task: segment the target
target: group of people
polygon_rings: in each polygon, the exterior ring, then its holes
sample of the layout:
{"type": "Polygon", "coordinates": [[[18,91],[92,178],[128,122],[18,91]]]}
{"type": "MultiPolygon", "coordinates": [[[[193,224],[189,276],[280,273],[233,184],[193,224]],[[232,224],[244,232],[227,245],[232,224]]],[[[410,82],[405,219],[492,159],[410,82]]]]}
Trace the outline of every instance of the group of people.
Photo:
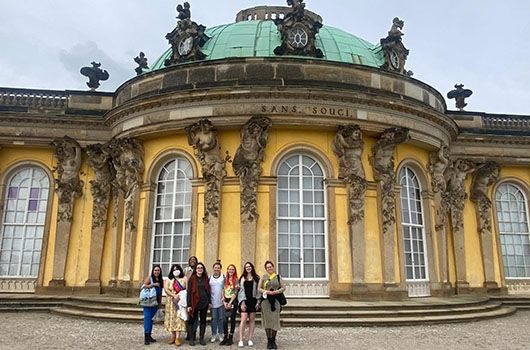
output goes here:
{"type": "MultiPolygon", "coordinates": [[[[169,343],[181,346],[183,333],[187,333],[186,339],[192,347],[196,344],[198,329],[199,331],[199,344],[205,345],[206,321],[208,310],[211,310],[211,344],[219,340],[219,345],[233,345],[237,312],[240,312],[239,336],[238,347],[253,346],[256,312],[261,311],[261,322],[268,340],[267,349],[277,349],[276,336],[280,326],[280,298],[285,290],[285,286],[271,261],[267,261],[264,265],[266,272],[260,279],[252,262],[246,262],[243,267],[243,273],[239,278],[236,266],[230,263],[223,275],[221,262],[217,261],[212,268],[213,273],[208,275],[206,268],[194,255],[188,259],[188,266],[184,268],[177,264],[172,265],[166,279],[162,278],[160,265],[153,266],[151,274],[144,282],[144,287],[148,288],[155,287],[158,298],[158,305],[161,305],[162,287],[166,294],[165,317],[165,329],[172,334],[169,343]],[[248,323],[248,334],[244,336],[248,323]]],[[[151,335],[153,324],[152,320],[159,306],[144,307],[144,324],[145,346],[156,341],[151,335]]]]}

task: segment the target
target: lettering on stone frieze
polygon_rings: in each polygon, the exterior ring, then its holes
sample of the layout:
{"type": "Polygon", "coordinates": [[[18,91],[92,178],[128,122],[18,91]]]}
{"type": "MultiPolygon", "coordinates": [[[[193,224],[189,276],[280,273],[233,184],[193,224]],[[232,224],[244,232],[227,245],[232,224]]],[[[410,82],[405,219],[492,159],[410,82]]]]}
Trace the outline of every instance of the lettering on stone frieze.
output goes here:
{"type": "Polygon", "coordinates": [[[349,117],[355,117],[356,115],[355,111],[351,109],[344,107],[313,106],[284,105],[261,105],[261,113],[276,114],[296,114],[307,115],[326,116],[349,117]]]}

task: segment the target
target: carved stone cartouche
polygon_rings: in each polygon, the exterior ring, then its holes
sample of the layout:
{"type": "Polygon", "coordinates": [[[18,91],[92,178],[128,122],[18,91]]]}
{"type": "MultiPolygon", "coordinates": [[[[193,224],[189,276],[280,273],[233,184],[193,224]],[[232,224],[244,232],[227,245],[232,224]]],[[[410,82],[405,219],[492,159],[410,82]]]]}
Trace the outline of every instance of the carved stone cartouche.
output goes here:
{"type": "Polygon", "coordinates": [[[251,221],[256,220],[258,216],[257,209],[257,190],[262,170],[261,166],[264,156],[265,148],[267,143],[269,130],[272,124],[271,120],[266,117],[252,117],[243,127],[241,131],[241,144],[237,150],[232,164],[235,174],[240,177],[241,187],[241,214],[246,217],[251,221]]]}
{"type": "Polygon", "coordinates": [[[281,36],[282,44],[274,49],[275,55],[297,55],[321,58],[324,56],[322,51],[316,47],[316,35],[322,27],[322,23],[305,12],[305,3],[301,0],[287,0],[287,4],[292,7],[291,12],[287,13],[284,18],[276,18],[274,21],[281,36]]]}
{"type": "Polygon", "coordinates": [[[59,205],[58,212],[58,221],[67,222],[72,222],[74,199],[82,194],[83,183],[79,177],[79,173],[81,165],[82,156],[81,147],[77,141],[67,136],[54,140],[51,144],[54,148],[53,152],[58,161],[56,169],[57,175],[56,181],[59,205]]]}
{"type": "Polygon", "coordinates": [[[406,141],[409,139],[409,129],[405,128],[389,128],[384,131],[380,138],[372,148],[372,153],[370,160],[373,168],[374,178],[379,184],[381,191],[381,199],[383,222],[383,233],[387,233],[392,225],[395,223],[395,198],[394,187],[395,183],[394,160],[394,153],[397,145],[406,141]]]}
{"type": "Polygon", "coordinates": [[[333,151],[339,162],[339,177],[343,179],[347,183],[349,188],[348,194],[350,213],[349,224],[356,223],[364,218],[364,195],[367,188],[367,182],[365,178],[365,174],[362,162],[363,143],[361,129],[356,125],[349,125],[345,126],[340,126],[334,138],[332,146],[333,151]]]}
{"type": "Polygon", "coordinates": [[[95,91],[100,85],[99,81],[103,81],[108,80],[110,76],[108,71],[100,69],[101,63],[93,61],[91,63],[92,67],[83,67],[80,69],[80,73],[85,76],[89,78],[89,81],[85,84],[92,90],[90,91],[95,91]]]}
{"type": "Polygon", "coordinates": [[[208,119],[203,119],[198,122],[185,128],[188,138],[188,142],[194,149],[196,155],[201,165],[202,173],[205,183],[205,215],[203,220],[206,224],[211,216],[218,217],[221,197],[221,189],[222,181],[226,175],[225,166],[226,160],[221,157],[220,148],[217,133],[212,124],[208,119]]]}
{"type": "Polygon", "coordinates": [[[178,5],[177,8],[179,20],[174,30],[166,35],[166,39],[167,39],[172,48],[172,56],[165,61],[165,67],[179,63],[191,61],[202,60],[207,57],[200,50],[209,38],[205,33],[206,27],[191,20],[191,13],[189,3],[185,2],[184,5],[178,5]]]}

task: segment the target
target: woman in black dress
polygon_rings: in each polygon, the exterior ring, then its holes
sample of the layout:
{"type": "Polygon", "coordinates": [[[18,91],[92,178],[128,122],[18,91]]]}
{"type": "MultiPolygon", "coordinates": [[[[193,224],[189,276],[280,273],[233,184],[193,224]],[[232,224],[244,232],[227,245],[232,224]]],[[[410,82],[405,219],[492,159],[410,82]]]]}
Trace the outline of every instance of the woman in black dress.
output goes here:
{"type": "Polygon", "coordinates": [[[239,330],[239,340],[238,347],[244,347],[244,332],[247,319],[249,323],[248,346],[253,346],[254,344],[252,340],[255,328],[255,320],[256,312],[260,307],[258,300],[258,283],[260,279],[256,272],[253,264],[247,261],[244,266],[243,273],[240,279],[240,288],[238,297],[239,303],[239,309],[241,316],[241,320],[239,330]]]}

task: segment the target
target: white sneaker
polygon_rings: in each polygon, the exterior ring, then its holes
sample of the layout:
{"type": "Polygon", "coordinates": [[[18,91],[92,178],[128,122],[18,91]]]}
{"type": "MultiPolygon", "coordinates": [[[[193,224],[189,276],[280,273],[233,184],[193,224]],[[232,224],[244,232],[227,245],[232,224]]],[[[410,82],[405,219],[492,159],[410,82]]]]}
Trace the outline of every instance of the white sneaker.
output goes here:
{"type": "Polygon", "coordinates": [[[210,340],[211,344],[212,343],[216,342],[216,336],[212,336],[210,340]]]}
{"type": "Polygon", "coordinates": [[[239,341],[238,343],[238,347],[242,348],[243,346],[244,348],[244,342],[243,341],[239,341]]]}
{"type": "Polygon", "coordinates": [[[250,347],[254,346],[254,344],[252,340],[249,340],[248,343],[249,348],[250,347]]]}

